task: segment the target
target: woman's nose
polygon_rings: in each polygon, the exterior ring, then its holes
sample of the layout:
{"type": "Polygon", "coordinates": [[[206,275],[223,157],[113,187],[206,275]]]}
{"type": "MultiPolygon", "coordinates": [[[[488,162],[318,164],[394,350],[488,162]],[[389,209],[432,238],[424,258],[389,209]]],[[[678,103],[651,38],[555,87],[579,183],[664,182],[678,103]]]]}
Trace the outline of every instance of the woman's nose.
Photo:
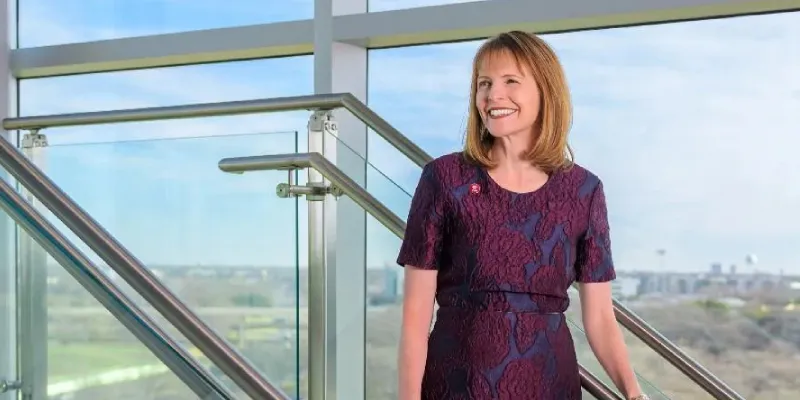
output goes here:
{"type": "Polygon", "coordinates": [[[488,91],[487,98],[488,100],[493,101],[505,99],[506,93],[505,95],[505,91],[502,87],[494,86],[488,91]]]}

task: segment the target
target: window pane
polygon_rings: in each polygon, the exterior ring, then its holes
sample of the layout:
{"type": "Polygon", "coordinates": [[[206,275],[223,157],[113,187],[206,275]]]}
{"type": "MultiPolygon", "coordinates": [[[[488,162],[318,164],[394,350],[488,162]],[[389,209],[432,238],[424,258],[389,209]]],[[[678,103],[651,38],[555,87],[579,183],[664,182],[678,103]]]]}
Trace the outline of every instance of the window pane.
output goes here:
{"type": "MultiPolygon", "coordinates": [[[[147,265],[158,270],[163,282],[215,329],[241,351],[270,379],[294,397],[305,390],[305,380],[296,373],[306,365],[297,359],[301,319],[298,299],[299,263],[306,263],[305,242],[298,243],[298,202],[275,196],[275,185],[286,180],[286,173],[270,172],[239,175],[222,173],[216,165],[224,157],[297,152],[297,131],[305,133],[309,111],[270,114],[57,128],[42,130],[48,137],[49,147],[37,153],[37,162],[64,190],[147,265]]],[[[311,57],[299,57],[50,78],[20,81],[20,103],[23,116],[255,99],[307,94],[312,91],[311,57]]]]}
{"type": "Polygon", "coordinates": [[[481,1],[492,1],[490,0],[369,0],[369,10],[372,12],[405,9],[420,7],[443,5],[449,4],[462,3],[481,1]]]}
{"type": "MultiPolygon", "coordinates": [[[[23,80],[20,83],[20,112],[21,116],[101,111],[132,108],[168,106],[198,103],[258,99],[309,94],[313,92],[313,68],[311,56],[295,57],[126,71],[23,80]]],[[[129,124],[103,125],[47,130],[50,143],[55,144],[161,138],[190,137],[213,135],[305,130],[309,113],[305,111],[281,113],[129,124]]]]}
{"type": "MultiPolygon", "coordinates": [[[[68,273],[66,268],[52,258],[24,231],[20,230],[20,253],[25,256],[21,266],[28,269],[20,283],[20,320],[28,322],[21,326],[20,338],[20,359],[28,358],[33,365],[44,367],[34,373],[45,379],[37,379],[30,375],[24,377],[33,381],[34,391],[47,393],[47,397],[57,399],[102,399],[115,398],[135,400],[192,398],[196,396],[190,388],[162,362],[98,301],[68,273]],[[23,304],[40,303],[41,307],[22,307],[23,304]],[[47,282],[38,286],[37,281],[47,282]]],[[[209,364],[203,360],[204,367],[209,364]]]]}
{"type": "Polygon", "coordinates": [[[31,47],[111,39],[186,31],[229,27],[313,18],[313,0],[293,0],[267,3],[256,0],[239,0],[222,4],[216,0],[171,1],[167,0],[82,0],[78,2],[42,0],[19,0],[19,32],[20,47],[31,47]]]}
{"type": "MultiPolygon", "coordinates": [[[[51,146],[36,155],[36,161],[51,179],[151,270],[181,300],[207,324],[252,362],[274,384],[291,394],[298,390],[297,359],[297,289],[298,275],[296,234],[297,202],[275,196],[275,186],[286,180],[285,173],[272,172],[237,175],[224,173],[216,167],[219,160],[226,157],[296,152],[296,132],[271,133],[165,140],[147,140],[110,143],[51,146]]],[[[56,304],[64,304],[56,292],[66,290],[71,302],[68,311],[53,305],[50,321],[50,339],[65,342],[74,340],[66,328],[57,326],[55,315],[75,321],[78,316],[97,313],[97,304],[82,301],[88,296],[76,287],[66,289],[52,283],[48,288],[56,304]]],[[[109,322],[87,319],[81,326],[90,326],[96,343],[80,343],[96,351],[115,342],[130,347],[130,339],[110,331],[109,322]]],[[[165,320],[154,314],[155,319],[162,322],[168,332],[177,333],[165,320]]],[[[103,373],[113,368],[92,360],[103,373]]],[[[54,225],[61,227],[61,222],[52,218],[54,225]]],[[[176,339],[189,346],[179,334],[176,339]]],[[[54,276],[65,273],[56,269],[54,276]]]]}
{"type": "MultiPolygon", "coordinates": [[[[799,141],[794,128],[800,124],[800,45],[800,13],[783,14],[547,35],[564,63],[574,96],[575,121],[571,140],[579,163],[598,174],[605,182],[613,231],[614,255],[619,272],[616,293],[629,306],[747,398],[777,398],[800,390],[796,379],[799,341],[789,328],[797,320],[796,303],[800,293],[790,283],[800,279],[800,213],[800,184],[791,174],[800,169],[799,141]]],[[[378,50],[370,53],[370,106],[434,156],[460,149],[466,117],[471,59],[479,42],[378,50]]],[[[637,341],[629,340],[636,370],[672,398],[700,396],[701,391],[667,363],[653,359],[653,353],[637,341]]],[[[405,176],[419,176],[415,165],[398,172],[401,154],[387,152],[383,143],[371,138],[369,161],[405,188],[405,176]]]]}

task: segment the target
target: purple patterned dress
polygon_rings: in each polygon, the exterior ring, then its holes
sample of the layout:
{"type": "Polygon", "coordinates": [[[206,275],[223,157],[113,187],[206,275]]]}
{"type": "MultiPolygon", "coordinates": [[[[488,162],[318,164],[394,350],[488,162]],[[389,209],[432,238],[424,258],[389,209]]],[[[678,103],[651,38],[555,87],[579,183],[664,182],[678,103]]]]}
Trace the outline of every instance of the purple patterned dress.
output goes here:
{"type": "Polygon", "coordinates": [[[578,165],[552,175],[546,184],[536,191],[528,193],[513,193],[498,186],[482,168],[467,163],[459,152],[438,158],[425,166],[412,202],[403,243],[397,260],[398,264],[438,270],[436,301],[440,308],[430,337],[422,388],[422,400],[572,400],[582,398],[575,349],[564,314],[569,304],[568,289],[573,282],[602,282],[614,279],[606,206],[602,183],[596,176],[578,165]]]}

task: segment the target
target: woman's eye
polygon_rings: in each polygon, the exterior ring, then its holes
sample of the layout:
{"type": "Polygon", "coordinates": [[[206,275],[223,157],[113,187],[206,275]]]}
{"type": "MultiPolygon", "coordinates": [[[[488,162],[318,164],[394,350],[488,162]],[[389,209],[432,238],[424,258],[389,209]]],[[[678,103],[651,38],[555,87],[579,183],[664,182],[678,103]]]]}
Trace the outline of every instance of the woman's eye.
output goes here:
{"type": "Polygon", "coordinates": [[[508,84],[517,83],[519,83],[514,79],[508,79],[506,83],[508,84]]]}
{"type": "Polygon", "coordinates": [[[489,85],[490,83],[487,81],[482,81],[478,83],[478,87],[485,87],[489,85]]]}

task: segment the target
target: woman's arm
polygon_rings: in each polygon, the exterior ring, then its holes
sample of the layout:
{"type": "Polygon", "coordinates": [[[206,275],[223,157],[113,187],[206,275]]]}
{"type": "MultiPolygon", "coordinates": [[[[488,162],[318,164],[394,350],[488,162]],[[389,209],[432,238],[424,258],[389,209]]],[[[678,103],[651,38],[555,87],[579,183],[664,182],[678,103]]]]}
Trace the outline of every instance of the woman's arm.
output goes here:
{"type": "Polygon", "coordinates": [[[590,184],[593,180],[595,186],[590,196],[579,200],[589,202],[589,217],[586,231],[579,240],[577,245],[576,276],[579,286],[583,325],[591,348],[598,360],[621,393],[628,399],[646,399],[646,396],[640,397],[641,391],[628,357],[628,352],[614,314],[611,290],[611,283],[616,277],[611,248],[610,229],[605,195],[602,182],[595,176],[589,175],[583,185],[590,184]]]}
{"type": "Polygon", "coordinates": [[[437,270],[423,269],[408,265],[405,268],[405,275],[403,309],[401,335],[399,350],[399,400],[421,400],[421,387],[426,360],[429,333],[431,324],[436,287],[437,270]]]}
{"type": "Polygon", "coordinates": [[[422,383],[427,355],[428,339],[432,317],[440,258],[447,217],[446,197],[434,163],[429,163],[423,169],[410,208],[403,240],[396,263],[405,267],[404,295],[398,371],[399,400],[420,400],[422,383]]]}
{"type": "Polygon", "coordinates": [[[590,347],[600,363],[619,391],[628,399],[634,399],[642,393],[634,372],[630,364],[627,347],[615,317],[612,304],[611,282],[600,282],[598,283],[579,283],[579,289],[583,324],[590,347]]]}

